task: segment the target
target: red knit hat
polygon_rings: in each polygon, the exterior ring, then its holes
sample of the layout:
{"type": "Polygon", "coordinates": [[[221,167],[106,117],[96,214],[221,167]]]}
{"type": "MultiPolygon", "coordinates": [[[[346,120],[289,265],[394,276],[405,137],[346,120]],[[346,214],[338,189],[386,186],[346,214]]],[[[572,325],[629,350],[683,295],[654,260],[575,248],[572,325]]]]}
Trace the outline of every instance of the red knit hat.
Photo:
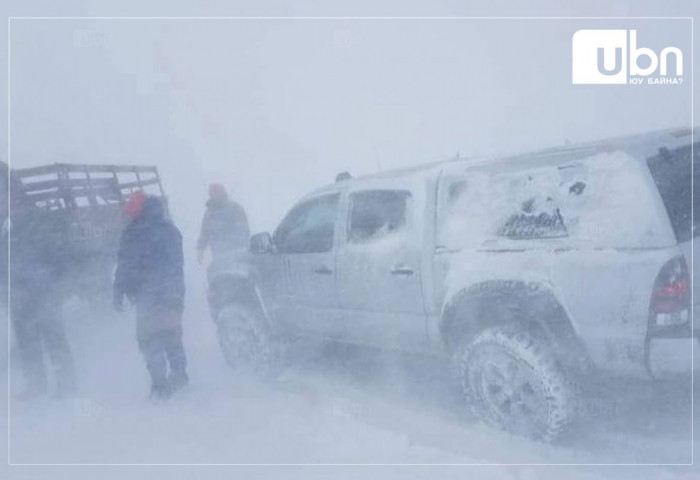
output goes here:
{"type": "Polygon", "coordinates": [[[128,217],[132,219],[136,218],[142,211],[146,200],[146,196],[141,190],[136,192],[132,193],[124,205],[123,209],[123,213],[128,217]]]}
{"type": "Polygon", "coordinates": [[[227,190],[222,184],[218,183],[212,183],[209,187],[209,195],[210,199],[218,200],[222,200],[228,198],[227,190]]]}

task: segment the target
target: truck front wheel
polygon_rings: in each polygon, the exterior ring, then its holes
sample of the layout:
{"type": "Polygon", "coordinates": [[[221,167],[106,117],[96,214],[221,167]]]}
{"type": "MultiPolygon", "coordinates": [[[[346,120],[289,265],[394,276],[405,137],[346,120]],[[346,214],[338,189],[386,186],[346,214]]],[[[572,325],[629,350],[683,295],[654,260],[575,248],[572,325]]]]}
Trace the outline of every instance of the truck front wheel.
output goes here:
{"type": "Polygon", "coordinates": [[[498,428],[531,438],[551,442],[563,431],[571,419],[573,412],[572,398],[566,377],[548,348],[542,343],[518,327],[510,326],[499,326],[485,330],[476,336],[461,352],[460,370],[465,394],[473,410],[481,419],[498,428]]]}
{"type": "Polygon", "coordinates": [[[283,363],[283,351],[281,343],[274,336],[264,324],[258,313],[252,307],[240,305],[231,304],[223,307],[217,311],[216,316],[217,333],[219,344],[226,362],[234,369],[247,369],[264,378],[271,378],[280,373],[283,363]]]}

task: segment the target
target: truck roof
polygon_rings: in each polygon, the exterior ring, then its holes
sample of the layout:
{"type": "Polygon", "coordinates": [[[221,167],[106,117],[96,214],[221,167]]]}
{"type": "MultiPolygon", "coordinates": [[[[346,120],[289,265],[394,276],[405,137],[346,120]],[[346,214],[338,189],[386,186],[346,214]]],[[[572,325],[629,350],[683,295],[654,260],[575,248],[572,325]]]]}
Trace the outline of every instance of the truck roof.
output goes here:
{"type": "Polygon", "coordinates": [[[316,189],[307,196],[313,196],[326,192],[341,191],[369,180],[397,178],[416,175],[435,178],[444,172],[457,172],[472,168],[484,168],[509,169],[514,167],[523,168],[531,168],[536,166],[582,160],[600,153],[618,150],[630,150],[651,148],[655,151],[664,146],[670,147],[681,142],[687,142],[695,135],[700,135],[700,128],[693,129],[680,127],[648,132],[538,150],[521,154],[477,157],[473,158],[456,157],[452,159],[371,174],[345,180],[316,189]]]}

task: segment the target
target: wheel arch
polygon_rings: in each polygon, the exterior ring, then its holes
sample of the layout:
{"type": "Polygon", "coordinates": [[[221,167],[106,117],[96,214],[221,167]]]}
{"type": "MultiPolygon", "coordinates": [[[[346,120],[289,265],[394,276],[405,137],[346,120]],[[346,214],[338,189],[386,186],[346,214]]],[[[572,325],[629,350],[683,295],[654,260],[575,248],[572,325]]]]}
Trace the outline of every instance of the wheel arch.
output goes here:
{"type": "Polygon", "coordinates": [[[253,305],[259,302],[256,294],[254,281],[250,278],[232,274],[223,274],[208,278],[208,301],[211,308],[218,309],[230,303],[236,303],[248,305],[253,305]]]}
{"type": "Polygon", "coordinates": [[[448,351],[452,352],[472,339],[480,332],[489,327],[500,325],[518,325],[549,344],[558,360],[563,364],[585,369],[591,365],[586,349],[577,334],[573,323],[563,303],[556,294],[552,286],[540,281],[512,280],[497,279],[483,281],[458,289],[445,302],[441,312],[439,328],[441,340],[448,351]]]}

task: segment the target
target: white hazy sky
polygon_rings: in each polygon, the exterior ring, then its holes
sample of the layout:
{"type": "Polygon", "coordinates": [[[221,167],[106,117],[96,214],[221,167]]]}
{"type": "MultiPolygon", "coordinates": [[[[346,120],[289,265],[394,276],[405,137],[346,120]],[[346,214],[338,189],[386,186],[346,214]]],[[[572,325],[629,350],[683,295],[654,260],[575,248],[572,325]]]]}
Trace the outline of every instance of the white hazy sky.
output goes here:
{"type": "MultiPolygon", "coordinates": [[[[690,72],[690,20],[47,20],[13,20],[11,27],[11,161],[15,167],[53,162],[136,163],[159,165],[177,217],[194,229],[202,209],[207,182],[221,180],[249,210],[254,230],[271,229],[293,201],[308,190],[331,181],[342,169],[359,174],[465,155],[516,151],[691,123],[690,74],[683,86],[571,86],[571,35],[580,28],[637,28],[640,45],[658,49],[674,44],[684,50],[686,70],[690,72]]],[[[200,12],[184,12],[179,7],[108,13],[156,15],[213,14],[206,7],[200,12]]],[[[304,15],[312,12],[287,8],[282,11],[224,12],[230,14],[304,15]]],[[[446,12],[444,1],[434,14],[522,15],[528,12],[446,12]]],[[[640,15],[624,1],[604,15],[640,15]]],[[[102,14],[94,2],[81,2],[80,14],[102,14]]],[[[568,12],[560,8],[549,15],[583,15],[571,5],[568,12]]],[[[354,13],[338,8],[317,14],[345,15],[354,13]]],[[[47,15],[68,14],[47,6],[47,15]]],[[[363,15],[392,13],[374,10],[363,15]]]]}

